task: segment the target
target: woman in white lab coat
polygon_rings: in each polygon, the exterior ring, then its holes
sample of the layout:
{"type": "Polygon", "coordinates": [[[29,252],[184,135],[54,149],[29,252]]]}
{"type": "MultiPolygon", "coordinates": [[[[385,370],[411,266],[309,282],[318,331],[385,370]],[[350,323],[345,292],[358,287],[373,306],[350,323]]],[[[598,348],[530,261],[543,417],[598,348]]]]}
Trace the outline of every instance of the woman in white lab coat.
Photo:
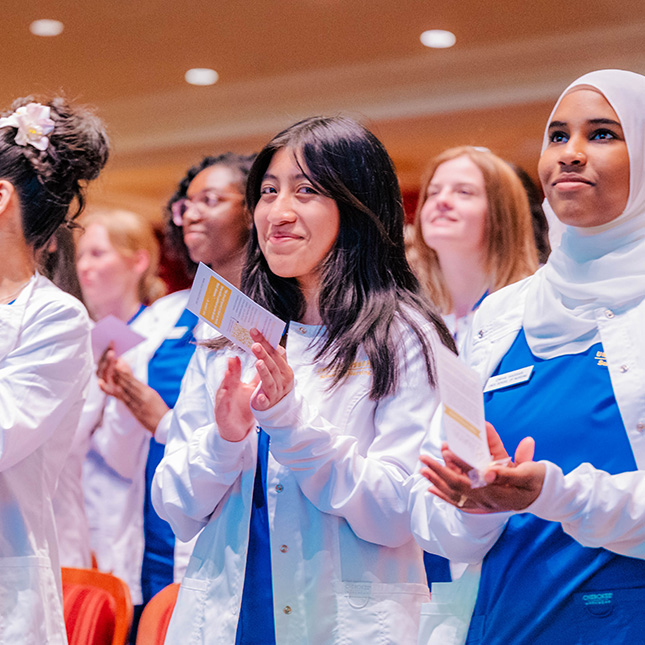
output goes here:
{"type": "Polygon", "coordinates": [[[152,503],[183,540],[202,530],[188,567],[167,636],[167,642],[247,644],[355,643],[416,644],[421,603],[429,598],[421,552],[412,539],[402,484],[414,469],[428,419],[436,408],[431,362],[434,344],[454,345],[446,328],[418,294],[419,287],[404,256],[403,211],[394,166],[379,140],[352,119],[314,117],[294,125],[278,135],[259,153],[249,176],[246,198],[255,220],[241,284],[245,293],[290,324],[286,351],[275,350],[253,330],[253,356],[198,346],[185,378],[172,421],[171,440],[153,481],[152,503]]]}
{"type": "Polygon", "coordinates": [[[496,468],[500,480],[473,490],[466,476],[424,458],[437,495],[466,512],[454,525],[450,541],[438,539],[431,529],[433,507],[444,505],[425,494],[413,495],[413,531],[422,544],[445,551],[466,540],[465,558],[485,558],[466,643],[596,644],[641,642],[645,624],[641,610],[645,584],[645,564],[642,559],[642,501],[638,484],[645,466],[644,420],[645,310],[645,76],[621,70],[601,70],[581,76],[562,93],[548,121],[538,170],[547,199],[545,207],[557,215],[564,228],[560,246],[553,251],[546,265],[532,277],[493,294],[478,311],[465,358],[489,387],[484,396],[485,414],[511,453],[517,449],[515,478],[507,479],[509,468],[496,468]],[[471,534],[475,522],[496,520],[499,526],[484,542],[471,534]],[[518,377],[510,387],[492,383],[492,376],[518,377]],[[552,465],[531,463],[532,446],[526,435],[535,437],[536,456],[552,465]],[[530,366],[530,379],[518,376],[530,366]],[[512,491],[511,482],[520,483],[520,491],[512,491]],[[585,496],[585,488],[592,486],[594,495],[585,496]],[[506,510],[528,511],[508,516],[506,510]]]}
{"type": "MultiPolygon", "coordinates": [[[[86,520],[81,506],[68,493],[63,501],[57,493],[58,526],[65,528],[65,555],[67,559],[84,557],[83,566],[89,566],[90,542],[100,570],[111,572],[130,584],[132,596],[137,597],[136,557],[126,548],[118,548],[116,543],[123,539],[127,545],[132,543],[132,526],[141,523],[141,511],[129,505],[133,480],[130,468],[141,461],[144,449],[143,440],[149,434],[126,408],[112,397],[106,397],[98,386],[98,379],[92,377],[90,393],[76,434],[74,454],[66,469],[74,480],[69,482],[80,492],[80,470],[83,465],[86,520]],[[125,444],[114,441],[113,436],[130,433],[142,440],[125,444]],[[89,540],[83,526],[89,520],[89,540]]],[[[149,315],[149,304],[165,292],[165,286],[157,276],[159,246],[151,223],[137,213],[121,210],[94,210],[82,219],[83,231],[76,242],[76,266],[84,300],[93,319],[98,321],[111,314],[146,339],[124,354],[124,359],[143,378],[160,322],[149,315]]]]}
{"type": "Polygon", "coordinates": [[[56,534],[52,508],[52,494],[70,446],[83,403],[84,391],[92,368],[89,343],[89,322],[82,304],[35,272],[35,256],[61,225],[77,216],[84,204],[83,185],[97,176],[108,157],[108,142],[101,122],[84,109],[74,108],[58,98],[42,104],[21,98],[0,121],[0,279],[0,642],[35,645],[66,642],[56,534]],[[79,208],[72,214],[67,212],[75,199],[79,208]]]}

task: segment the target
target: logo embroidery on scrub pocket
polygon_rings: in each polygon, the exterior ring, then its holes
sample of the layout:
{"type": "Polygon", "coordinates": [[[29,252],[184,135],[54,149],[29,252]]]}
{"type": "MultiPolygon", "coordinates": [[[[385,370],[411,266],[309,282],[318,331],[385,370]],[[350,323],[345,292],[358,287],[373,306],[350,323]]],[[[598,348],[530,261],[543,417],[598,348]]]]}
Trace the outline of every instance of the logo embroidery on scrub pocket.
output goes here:
{"type": "Polygon", "coordinates": [[[587,593],[582,596],[582,600],[586,609],[590,614],[601,617],[609,615],[613,609],[613,592],[602,592],[598,593],[587,593]]]}
{"type": "Polygon", "coordinates": [[[607,363],[604,351],[597,351],[595,356],[594,358],[597,362],[598,367],[599,366],[607,366],[607,363]]]}

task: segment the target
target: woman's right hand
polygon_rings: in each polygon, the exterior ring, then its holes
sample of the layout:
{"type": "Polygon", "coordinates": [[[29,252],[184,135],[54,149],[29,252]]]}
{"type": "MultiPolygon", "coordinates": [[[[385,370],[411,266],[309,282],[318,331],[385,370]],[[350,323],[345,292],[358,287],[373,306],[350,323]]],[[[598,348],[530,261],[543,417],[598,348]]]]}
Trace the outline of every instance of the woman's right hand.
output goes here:
{"type": "Polygon", "coordinates": [[[239,357],[228,358],[228,367],[215,398],[215,417],[221,437],[228,441],[237,442],[246,438],[256,423],[251,410],[251,398],[260,380],[259,374],[249,383],[241,382],[241,363],[239,357]]]}

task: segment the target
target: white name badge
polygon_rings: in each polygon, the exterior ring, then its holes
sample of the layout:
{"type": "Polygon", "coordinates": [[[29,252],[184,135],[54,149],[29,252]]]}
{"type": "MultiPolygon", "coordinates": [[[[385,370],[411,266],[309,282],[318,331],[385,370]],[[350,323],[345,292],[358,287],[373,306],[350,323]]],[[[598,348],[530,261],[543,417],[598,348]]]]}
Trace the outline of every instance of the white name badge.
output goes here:
{"type": "Polygon", "coordinates": [[[492,391],[526,382],[530,379],[534,367],[532,364],[531,366],[525,367],[489,378],[483,391],[486,393],[492,391]]]}

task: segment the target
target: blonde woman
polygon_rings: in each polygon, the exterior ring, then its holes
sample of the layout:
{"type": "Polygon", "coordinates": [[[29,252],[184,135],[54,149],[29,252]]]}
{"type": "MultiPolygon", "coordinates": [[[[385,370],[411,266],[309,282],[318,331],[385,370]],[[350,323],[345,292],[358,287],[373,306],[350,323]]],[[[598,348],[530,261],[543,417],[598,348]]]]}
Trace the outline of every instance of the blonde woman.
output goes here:
{"type": "Polygon", "coordinates": [[[473,313],[486,295],[532,274],[538,265],[528,199],[521,182],[509,165],[487,149],[464,146],[446,150],[432,161],[422,185],[415,221],[415,241],[412,248],[416,254],[415,268],[430,297],[439,308],[459,347],[463,346],[473,313]]]}
{"type": "MultiPolygon", "coordinates": [[[[113,545],[117,536],[126,533],[131,520],[126,514],[128,506],[124,501],[130,494],[130,480],[114,468],[115,448],[109,438],[108,428],[113,424],[124,430],[137,422],[130,414],[99,389],[97,379],[93,377],[74,440],[72,451],[66,463],[54,502],[63,566],[91,566],[90,545],[96,556],[100,568],[125,577],[124,568],[118,564],[118,552],[113,545]],[[85,471],[85,491],[81,485],[83,467],[85,471]]],[[[156,326],[145,316],[146,306],[164,293],[165,286],[156,275],[159,259],[159,247],[152,225],[139,215],[125,210],[95,210],[82,219],[82,230],[76,242],[76,268],[84,301],[92,318],[97,321],[111,314],[126,323],[143,336],[150,337],[156,326]]],[[[127,359],[136,371],[145,371],[151,338],[127,353],[127,359]]],[[[133,445],[128,455],[134,462],[141,447],[133,445]]]]}

